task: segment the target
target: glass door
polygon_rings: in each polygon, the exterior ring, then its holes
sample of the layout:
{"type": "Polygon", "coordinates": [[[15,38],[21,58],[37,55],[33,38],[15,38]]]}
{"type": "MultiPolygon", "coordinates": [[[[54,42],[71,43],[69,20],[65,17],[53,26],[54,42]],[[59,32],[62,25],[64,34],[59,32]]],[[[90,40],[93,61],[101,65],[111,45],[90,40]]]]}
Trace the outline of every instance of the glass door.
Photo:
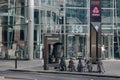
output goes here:
{"type": "Polygon", "coordinates": [[[101,57],[104,57],[104,59],[109,59],[113,58],[114,53],[113,52],[113,47],[114,47],[112,39],[112,35],[105,35],[107,36],[102,36],[102,40],[101,49],[101,57]],[[103,55],[102,47],[104,44],[104,50],[105,50],[103,55]]]}
{"type": "Polygon", "coordinates": [[[84,35],[67,35],[67,55],[66,53],[67,57],[68,58],[69,58],[73,57],[77,59],[79,57],[80,57],[84,58],[86,55],[86,36],[84,35]]]}

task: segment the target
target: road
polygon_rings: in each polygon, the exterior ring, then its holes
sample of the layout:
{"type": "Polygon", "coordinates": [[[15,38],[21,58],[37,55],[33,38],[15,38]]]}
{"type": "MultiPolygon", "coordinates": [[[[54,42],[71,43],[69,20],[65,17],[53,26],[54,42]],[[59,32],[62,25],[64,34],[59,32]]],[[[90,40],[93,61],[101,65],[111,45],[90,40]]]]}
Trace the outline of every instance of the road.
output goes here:
{"type": "Polygon", "coordinates": [[[102,77],[89,76],[75,75],[61,74],[57,74],[43,73],[29,72],[20,72],[6,71],[0,71],[0,75],[7,77],[23,78],[25,78],[27,80],[120,80],[120,78],[116,78],[102,77]]]}

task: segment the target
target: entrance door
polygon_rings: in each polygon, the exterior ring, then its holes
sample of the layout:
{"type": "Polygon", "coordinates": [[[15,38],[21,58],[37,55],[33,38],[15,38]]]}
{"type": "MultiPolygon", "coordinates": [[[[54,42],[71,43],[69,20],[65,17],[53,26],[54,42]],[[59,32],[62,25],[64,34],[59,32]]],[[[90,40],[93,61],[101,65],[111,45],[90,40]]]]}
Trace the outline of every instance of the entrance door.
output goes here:
{"type": "Polygon", "coordinates": [[[67,58],[71,58],[72,57],[76,58],[81,57],[85,57],[86,55],[86,49],[87,51],[86,46],[86,36],[84,35],[67,35],[67,55],[66,53],[67,57],[67,58]]]}

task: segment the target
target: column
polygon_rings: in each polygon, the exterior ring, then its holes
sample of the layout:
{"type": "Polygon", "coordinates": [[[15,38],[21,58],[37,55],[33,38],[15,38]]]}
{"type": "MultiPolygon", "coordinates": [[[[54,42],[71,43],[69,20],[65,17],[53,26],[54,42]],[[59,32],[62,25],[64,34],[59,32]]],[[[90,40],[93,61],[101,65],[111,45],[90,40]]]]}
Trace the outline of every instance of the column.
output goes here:
{"type": "Polygon", "coordinates": [[[0,51],[1,53],[2,43],[2,28],[1,17],[0,18],[0,51]]]}
{"type": "Polygon", "coordinates": [[[33,54],[34,40],[34,0],[28,0],[28,21],[29,19],[28,26],[28,56],[30,60],[33,60],[33,54]]]}
{"type": "MultiPolygon", "coordinates": [[[[108,57],[109,59],[112,58],[111,53],[111,37],[112,36],[108,35],[108,57]]],[[[107,54],[106,51],[105,54],[107,54]]]]}
{"type": "Polygon", "coordinates": [[[94,63],[98,63],[97,62],[100,57],[101,51],[100,44],[101,46],[101,1],[99,0],[91,0],[90,3],[90,57],[92,58],[92,62],[94,63]]]}
{"type": "MultiPolygon", "coordinates": [[[[15,28],[14,37],[14,41],[19,41],[20,39],[20,25],[15,25],[14,30],[15,28]]],[[[20,15],[18,16],[16,16],[15,19],[15,24],[21,24],[21,22],[20,17],[19,17],[21,14],[21,8],[16,8],[16,13],[13,14],[20,15]]],[[[16,3],[16,7],[21,7],[21,5],[19,1],[17,0],[16,3]]],[[[10,16],[10,13],[9,14],[10,16]]]]}

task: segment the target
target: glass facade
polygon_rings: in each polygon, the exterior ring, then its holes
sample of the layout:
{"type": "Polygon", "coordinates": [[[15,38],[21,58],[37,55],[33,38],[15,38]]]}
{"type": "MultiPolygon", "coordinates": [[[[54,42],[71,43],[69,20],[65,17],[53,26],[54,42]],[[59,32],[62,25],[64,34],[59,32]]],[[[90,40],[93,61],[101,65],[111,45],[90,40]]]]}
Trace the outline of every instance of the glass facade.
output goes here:
{"type": "MultiPolygon", "coordinates": [[[[44,41],[44,35],[54,34],[58,34],[61,38],[60,38],[62,43],[63,41],[64,51],[64,56],[67,58],[73,57],[77,58],[79,56],[85,57],[83,58],[89,57],[90,41],[90,0],[34,0],[34,31],[34,43],[33,58],[36,59],[36,58],[41,59],[43,58],[42,51],[42,49],[44,41]]],[[[28,59],[28,38],[29,29],[28,23],[30,22],[28,12],[28,1],[30,0],[1,0],[0,3],[0,51],[0,58],[3,58],[10,59],[14,58],[14,54],[16,49],[19,48],[20,51],[19,56],[20,59],[28,59]]],[[[119,0],[100,0],[101,2],[101,7],[102,11],[101,16],[102,14],[101,26],[102,30],[101,35],[101,45],[105,44],[106,48],[106,56],[105,54],[106,59],[119,59],[120,57],[120,11],[119,0]]]]}
{"type": "Polygon", "coordinates": [[[23,45],[24,45],[25,35],[25,28],[27,25],[25,22],[26,19],[25,14],[25,8],[26,10],[25,6],[24,1],[18,0],[1,0],[0,3],[0,46],[1,44],[0,48],[1,58],[7,58],[5,59],[14,58],[14,54],[17,47],[16,44],[16,42],[20,42],[18,43],[22,45],[20,46],[21,50],[21,54],[18,55],[22,58],[20,59],[22,59],[26,57],[26,54],[24,54],[23,45]]]}

